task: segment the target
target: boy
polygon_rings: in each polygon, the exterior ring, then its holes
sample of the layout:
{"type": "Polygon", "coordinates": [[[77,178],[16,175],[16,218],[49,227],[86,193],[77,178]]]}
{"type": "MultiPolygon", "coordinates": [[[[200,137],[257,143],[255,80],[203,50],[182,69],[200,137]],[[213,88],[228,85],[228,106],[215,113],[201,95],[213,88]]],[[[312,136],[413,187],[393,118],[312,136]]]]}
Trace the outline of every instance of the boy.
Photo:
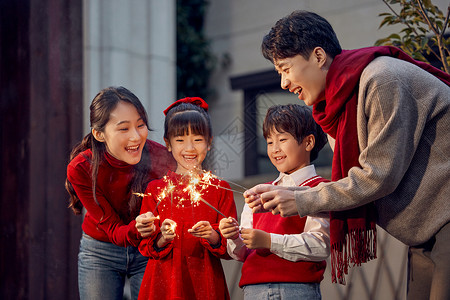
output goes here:
{"type": "MultiPolygon", "coordinates": [[[[295,216],[286,218],[267,212],[253,215],[251,209],[245,204],[241,217],[241,232],[240,236],[237,221],[231,218],[221,220],[219,227],[223,236],[227,238],[228,253],[235,259],[244,262],[239,286],[244,288],[244,296],[246,300],[279,298],[284,299],[321,299],[320,285],[326,265],[325,259],[329,256],[329,224],[328,219],[295,216]]],[[[317,175],[314,166],[309,163],[317,158],[319,152],[327,142],[326,135],[313,119],[310,109],[304,106],[291,104],[270,107],[263,123],[263,134],[267,142],[267,153],[272,163],[280,173],[278,177],[272,184],[282,186],[314,186],[326,180],[317,175]]]]}

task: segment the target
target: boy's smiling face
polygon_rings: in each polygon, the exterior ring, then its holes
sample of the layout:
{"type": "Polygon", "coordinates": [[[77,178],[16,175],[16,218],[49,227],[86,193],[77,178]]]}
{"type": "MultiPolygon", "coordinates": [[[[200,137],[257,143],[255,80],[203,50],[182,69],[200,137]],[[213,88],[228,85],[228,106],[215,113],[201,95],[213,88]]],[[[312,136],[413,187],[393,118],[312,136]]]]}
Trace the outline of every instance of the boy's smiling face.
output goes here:
{"type": "Polygon", "coordinates": [[[314,146],[314,135],[307,135],[299,144],[292,134],[285,132],[278,132],[274,127],[267,138],[267,153],[272,164],[276,167],[279,172],[290,174],[301,168],[308,166],[310,163],[310,152],[314,146]]]}

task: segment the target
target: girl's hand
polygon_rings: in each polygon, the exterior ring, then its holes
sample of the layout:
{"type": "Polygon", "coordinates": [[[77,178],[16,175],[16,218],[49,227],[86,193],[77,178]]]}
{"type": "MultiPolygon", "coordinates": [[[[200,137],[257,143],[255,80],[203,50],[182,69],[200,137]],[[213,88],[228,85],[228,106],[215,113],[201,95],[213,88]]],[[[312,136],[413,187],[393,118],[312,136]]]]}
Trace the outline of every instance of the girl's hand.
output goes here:
{"type": "Polygon", "coordinates": [[[264,231],[256,229],[242,229],[241,232],[241,238],[242,238],[245,245],[250,249],[257,249],[261,248],[270,249],[271,247],[271,241],[270,234],[264,231]]]}
{"type": "Polygon", "coordinates": [[[176,235],[176,226],[177,226],[176,222],[170,219],[165,219],[161,225],[161,233],[162,235],[158,242],[158,247],[162,247],[166,244],[174,239],[176,235]]]}
{"type": "Polygon", "coordinates": [[[154,221],[158,218],[154,216],[152,212],[147,212],[136,217],[136,225],[135,225],[137,230],[140,234],[142,238],[145,238],[150,236],[155,232],[156,228],[155,224],[154,226],[154,221]]]}
{"type": "Polygon", "coordinates": [[[207,239],[210,244],[212,245],[216,245],[219,241],[220,236],[219,235],[212,227],[208,221],[199,221],[190,229],[188,229],[188,232],[192,234],[193,236],[201,238],[207,239]]]}
{"type": "Polygon", "coordinates": [[[222,218],[219,224],[219,229],[222,235],[227,239],[237,239],[239,236],[239,225],[236,219],[235,219],[231,217],[227,218],[222,218]]]}

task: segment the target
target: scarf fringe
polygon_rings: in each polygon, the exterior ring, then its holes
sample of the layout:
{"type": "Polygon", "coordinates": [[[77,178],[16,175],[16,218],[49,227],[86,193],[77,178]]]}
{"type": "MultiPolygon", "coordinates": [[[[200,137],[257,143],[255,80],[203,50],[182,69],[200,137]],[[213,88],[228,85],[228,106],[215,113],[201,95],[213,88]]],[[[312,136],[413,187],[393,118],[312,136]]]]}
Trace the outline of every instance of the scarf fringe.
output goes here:
{"type": "Polygon", "coordinates": [[[353,266],[360,266],[361,264],[377,258],[376,254],[377,242],[376,243],[377,237],[376,228],[371,228],[367,229],[356,229],[352,230],[346,234],[343,242],[339,242],[331,246],[331,268],[332,282],[344,285],[346,284],[345,277],[348,273],[348,269],[350,264],[353,266]]]}

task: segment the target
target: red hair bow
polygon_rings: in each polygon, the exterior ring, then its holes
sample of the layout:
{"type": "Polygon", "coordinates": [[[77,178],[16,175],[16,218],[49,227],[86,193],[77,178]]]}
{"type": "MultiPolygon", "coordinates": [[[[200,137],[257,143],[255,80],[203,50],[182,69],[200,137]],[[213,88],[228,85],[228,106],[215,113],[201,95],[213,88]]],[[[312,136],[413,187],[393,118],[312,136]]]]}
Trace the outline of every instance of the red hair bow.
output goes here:
{"type": "Polygon", "coordinates": [[[181,103],[190,103],[200,107],[208,111],[208,105],[202,98],[198,97],[185,97],[187,98],[180,99],[172,103],[169,107],[164,110],[164,115],[167,115],[168,111],[175,106],[181,103]]]}

